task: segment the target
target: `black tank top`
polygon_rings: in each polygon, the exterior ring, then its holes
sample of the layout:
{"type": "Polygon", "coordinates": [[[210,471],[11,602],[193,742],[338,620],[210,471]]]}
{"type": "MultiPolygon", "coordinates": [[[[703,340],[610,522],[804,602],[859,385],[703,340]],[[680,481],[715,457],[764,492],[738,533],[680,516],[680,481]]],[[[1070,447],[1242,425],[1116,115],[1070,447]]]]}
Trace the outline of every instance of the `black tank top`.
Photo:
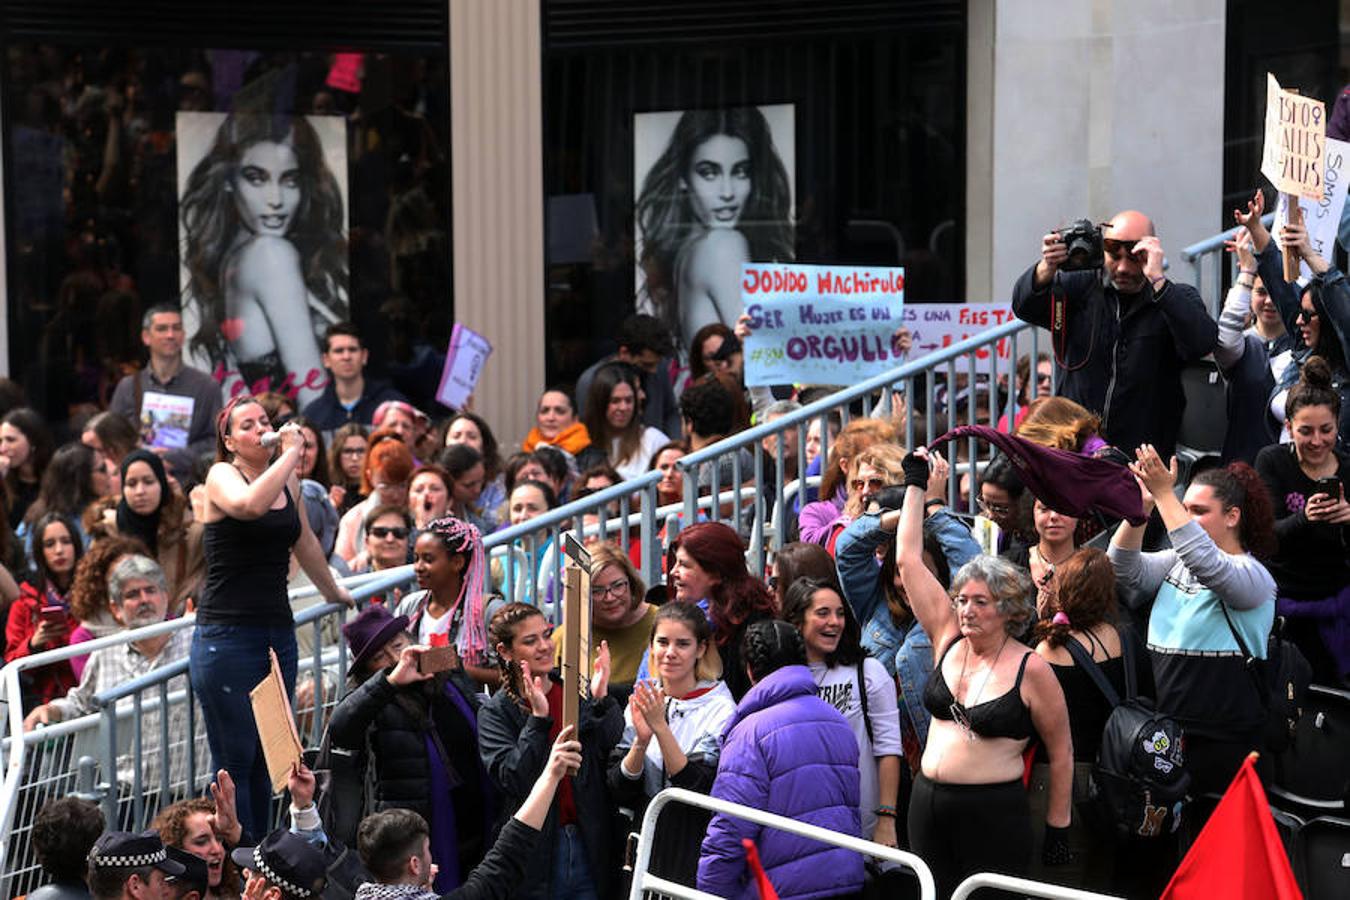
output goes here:
{"type": "MultiPolygon", "coordinates": [[[[1020,740],[1030,739],[1035,732],[1029,709],[1020,698],[1020,686],[1028,659],[1033,654],[1029,650],[1022,658],[1014,686],[1004,694],[962,710],[973,733],[982,737],[1002,737],[1020,740]]],[[[942,665],[946,657],[963,637],[959,637],[949,644],[924,687],[922,699],[924,706],[934,718],[953,722],[952,706],[957,705],[943,674],[942,665]]]]}
{"type": "Polygon", "coordinates": [[[287,581],[290,551],[301,533],[299,515],[288,488],[284,487],[286,502],[282,508],[269,510],[257,519],[244,520],[228,517],[204,525],[204,548],[207,571],[205,584],[197,614],[197,623],[201,625],[243,625],[286,626],[294,623],[287,596],[287,581]]]}

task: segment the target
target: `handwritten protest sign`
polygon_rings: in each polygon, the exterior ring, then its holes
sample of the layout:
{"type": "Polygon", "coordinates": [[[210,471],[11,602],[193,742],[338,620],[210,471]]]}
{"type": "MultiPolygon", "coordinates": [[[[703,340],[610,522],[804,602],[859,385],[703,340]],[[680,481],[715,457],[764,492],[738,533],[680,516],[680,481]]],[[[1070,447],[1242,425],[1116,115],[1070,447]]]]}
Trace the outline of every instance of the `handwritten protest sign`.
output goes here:
{"type": "MultiPolygon", "coordinates": [[[[1324,169],[1324,192],[1317,201],[1300,198],[1299,203],[1303,213],[1303,223],[1307,231],[1310,247],[1325,259],[1332,261],[1342,212],[1347,198],[1347,180],[1350,176],[1350,143],[1330,138],[1326,139],[1326,153],[1324,169]]],[[[1289,219],[1289,196],[1281,192],[1278,199],[1272,231],[1278,241],[1281,230],[1289,219]]],[[[1313,275],[1306,263],[1300,260],[1299,273],[1304,279],[1310,279],[1313,275]]]]}
{"type": "Polygon", "coordinates": [[[1264,143],[1261,171],[1275,186],[1278,191],[1317,201],[1323,197],[1325,176],[1323,169],[1326,153],[1326,115],[1324,103],[1282,89],[1274,76],[1267,73],[1267,104],[1264,143]]]}
{"type": "Polygon", "coordinates": [[[486,338],[457,322],[453,329],[441,378],[435,398],[441,403],[453,409],[462,409],[471,395],[482,372],[483,367],[493,348],[486,338]]]}
{"type": "Polygon", "coordinates": [[[891,338],[902,321],[904,291],[904,269],[745,263],[742,267],[742,301],[751,319],[751,333],[745,344],[745,378],[748,386],[800,383],[850,384],[889,370],[902,362],[893,352],[891,338]]]}
{"type": "MultiPolygon", "coordinates": [[[[1005,324],[1015,318],[1008,303],[913,303],[904,308],[903,323],[911,332],[913,343],[909,358],[914,359],[933,353],[992,328],[1005,324]]],[[[993,353],[986,349],[976,351],[976,369],[980,374],[993,374],[997,359],[998,371],[1008,372],[1012,343],[1005,337],[997,342],[993,353]]],[[[1023,353],[1031,351],[1029,339],[1019,351],[1023,353]]]]}

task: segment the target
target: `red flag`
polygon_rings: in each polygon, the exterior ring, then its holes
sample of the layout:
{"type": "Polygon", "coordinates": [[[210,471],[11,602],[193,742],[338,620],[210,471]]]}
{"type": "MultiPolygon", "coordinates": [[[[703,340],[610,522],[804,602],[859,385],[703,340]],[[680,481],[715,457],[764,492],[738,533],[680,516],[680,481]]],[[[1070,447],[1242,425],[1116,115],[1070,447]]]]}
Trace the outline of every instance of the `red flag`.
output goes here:
{"type": "Polygon", "coordinates": [[[1167,886],[1161,900],[1213,900],[1218,897],[1233,900],[1301,900],[1302,894],[1295,880],[1283,845],[1270,812],[1266,795],[1254,770],[1255,753],[1247,758],[1167,886]]]}
{"type": "Polygon", "coordinates": [[[757,888],[760,900],[778,900],[778,895],[767,875],[760,860],[756,845],[750,838],[743,838],[742,844],[746,852],[747,863],[749,867],[757,888]]]}

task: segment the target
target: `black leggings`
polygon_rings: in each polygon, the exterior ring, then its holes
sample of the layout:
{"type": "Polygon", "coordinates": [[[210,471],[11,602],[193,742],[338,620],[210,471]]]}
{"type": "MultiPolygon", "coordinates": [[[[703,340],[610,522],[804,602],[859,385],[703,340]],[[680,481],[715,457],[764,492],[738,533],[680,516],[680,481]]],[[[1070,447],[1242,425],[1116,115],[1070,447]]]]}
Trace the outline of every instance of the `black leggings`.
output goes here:
{"type": "Polygon", "coordinates": [[[915,781],[908,812],[910,848],[929,865],[935,878],[939,897],[948,897],[964,878],[977,872],[993,872],[1024,877],[1030,861],[1033,840],[1027,792],[1020,780],[993,784],[950,784],[934,782],[920,773],[915,781]]]}

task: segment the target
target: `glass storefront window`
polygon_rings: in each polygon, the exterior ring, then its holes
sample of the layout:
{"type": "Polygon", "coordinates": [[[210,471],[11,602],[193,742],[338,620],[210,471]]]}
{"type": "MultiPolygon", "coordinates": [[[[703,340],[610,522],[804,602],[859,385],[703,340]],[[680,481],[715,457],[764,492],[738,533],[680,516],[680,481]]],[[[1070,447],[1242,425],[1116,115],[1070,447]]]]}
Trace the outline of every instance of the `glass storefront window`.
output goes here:
{"type": "Polygon", "coordinates": [[[326,379],[318,357],[323,329],[340,318],[356,323],[371,354],[370,375],[389,378],[419,406],[429,410],[452,324],[448,69],[443,52],[281,52],[223,49],[109,48],[13,41],[5,46],[4,85],[9,344],[10,376],[24,385],[32,404],[57,428],[105,406],[118,379],[141,364],[140,316],[148,307],[166,302],[183,308],[190,362],[216,375],[225,389],[280,390],[302,405],[326,379]]]}
{"type": "MultiPolygon", "coordinates": [[[[697,40],[650,10],[651,28],[667,28],[672,36],[616,40],[597,26],[589,41],[578,12],[566,20],[577,29],[544,49],[544,182],[548,201],[546,330],[549,382],[570,381],[590,362],[614,349],[611,339],[620,320],[634,311],[664,314],[687,352],[691,332],[723,306],[716,288],[695,291],[690,285],[704,250],[730,247],[729,257],[756,261],[905,266],[907,301],[952,301],[963,297],[965,146],[965,28],[957,15],[938,26],[881,26],[871,32],[819,32],[774,20],[772,34],[718,33],[713,21],[684,17],[697,40]],[[667,236],[665,253],[651,254],[645,229],[667,236]],[[705,149],[703,164],[676,146],[682,141],[705,149]],[[712,187],[711,200],[699,201],[699,183],[712,187]],[[661,173],[674,159],[688,170],[661,173]],[[706,139],[719,134],[727,139],[720,148],[706,139]],[[744,237],[718,241],[730,229],[744,237]],[[684,301],[696,294],[703,311],[684,301]]],[[[753,3],[741,3],[719,21],[751,17],[753,3]]],[[[559,23],[569,4],[553,1],[559,23]]]]}

